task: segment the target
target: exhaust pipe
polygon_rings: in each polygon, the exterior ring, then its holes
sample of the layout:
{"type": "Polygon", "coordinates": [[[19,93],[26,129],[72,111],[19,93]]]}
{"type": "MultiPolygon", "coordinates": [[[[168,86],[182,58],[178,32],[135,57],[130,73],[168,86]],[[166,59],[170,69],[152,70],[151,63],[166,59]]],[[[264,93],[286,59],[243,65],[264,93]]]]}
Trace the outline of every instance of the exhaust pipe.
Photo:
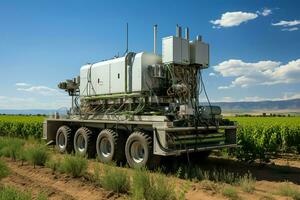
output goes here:
{"type": "Polygon", "coordinates": [[[177,23],[176,30],[176,36],[180,38],[182,37],[182,30],[181,25],[180,27],[177,23]]]}
{"type": "Polygon", "coordinates": [[[154,42],[153,53],[156,54],[157,48],[156,49],[157,41],[157,29],[158,25],[156,23],[153,27],[154,37],[154,42]]]}
{"type": "Polygon", "coordinates": [[[185,30],[185,39],[189,41],[190,36],[189,35],[189,29],[188,26],[185,30]]]}

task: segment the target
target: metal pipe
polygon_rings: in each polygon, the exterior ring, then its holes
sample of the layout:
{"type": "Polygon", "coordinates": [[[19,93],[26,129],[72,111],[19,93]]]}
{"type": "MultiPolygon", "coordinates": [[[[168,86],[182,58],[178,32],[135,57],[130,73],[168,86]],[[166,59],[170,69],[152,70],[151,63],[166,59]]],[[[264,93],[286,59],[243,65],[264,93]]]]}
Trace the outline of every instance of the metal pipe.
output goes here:
{"type": "Polygon", "coordinates": [[[128,23],[126,23],[126,49],[125,54],[129,53],[128,52],[128,23]]]}
{"type": "Polygon", "coordinates": [[[202,36],[201,35],[197,35],[196,40],[198,41],[202,41],[202,36]]]}
{"type": "Polygon", "coordinates": [[[182,30],[181,25],[180,27],[177,23],[176,30],[176,36],[180,38],[182,37],[182,30]]]}
{"type": "Polygon", "coordinates": [[[157,29],[158,25],[156,23],[153,27],[154,35],[154,44],[153,53],[156,54],[157,48],[156,50],[157,40],[157,29]]]}
{"type": "Polygon", "coordinates": [[[190,28],[186,27],[185,32],[185,39],[189,41],[190,36],[189,35],[189,29],[190,28]]]}

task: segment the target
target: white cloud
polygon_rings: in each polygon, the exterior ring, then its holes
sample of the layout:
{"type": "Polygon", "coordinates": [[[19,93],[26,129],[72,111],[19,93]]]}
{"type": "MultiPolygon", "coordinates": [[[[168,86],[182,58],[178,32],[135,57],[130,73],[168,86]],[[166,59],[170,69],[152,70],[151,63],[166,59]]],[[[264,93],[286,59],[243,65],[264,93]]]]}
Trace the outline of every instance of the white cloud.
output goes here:
{"type": "Polygon", "coordinates": [[[229,12],[223,13],[220,19],[215,20],[211,20],[210,22],[215,25],[214,28],[229,27],[237,26],[244,22],[246,22],[250,20],[252,20],[258,17],[259,16],[255,13],[245,12],[237,11],[235,12],[229,12]]]}
{"type": "Polygon", "coordinates": [[[34,94],[38,94],[46,96],[62,95],[62,94],[59,90],[51,88],[44,86],[33,86],[31,87],[23,88],[25,87],[17,88],[18,92],[19,91],[29,92],[34,94]]]}
{"type": "Polygon", "coordinates": [[[208,74],[210,75],[208,76],[216,76],[216,74],[212,72],[208,74]]]}
{"type": "Polygon", "coordinates": [[[264,16],[268,16],[268,15],[272,14],[272,10],[267,8],[265,8],[261,14],[264,16]]]}
{"type": "Polygon", "coordinates": [[[30,86],[30,84],[21,82],[19,83],[14,84],[17,86],[24,87],[30,86]]]}
{"type": "Polygon", "coordinates": [[[300,29],[297,27],[293,27],[291,28],[286,28],[280,29],[283,31],[296,31],[300,29]]]}
{"type": "Polygon", "coordinates": [[[300,24],[300,20],[287,21],[283,20],[277,23],[272,23],[273,26],[282,26],[286,27],[291,26],[295,26],[300,24]]]}
{"type": "Polygon", "coordinates": [[[221,86],[217,89],[229,89],[235,87],[247,87],[253,85],[270,85],[284,83],[284,84],[293,83],[300,83],[300,59],[295,60],[291,61],[284,65],[279,62],[271,61],[262,61],[251,63],[247,63],[241,60],[231,59],[218,64],[213,69],[224,77],[233,77],[234,79],[230,85],[225,86],[221,86]]]}
{"type": "Polygon", "coordinates": [[[287,31],[292,32],[290,31],[295,31],[299,30],[299,28],[295,26],[300,25],[300,20],[287,21],[283,20],[277,23],[272,23],[273,26],[276,26],[285,27],[280,30],[285,31],[287,31]]]}
{"type": "Polygon", "coordinates": [[[0,109],[51,109],[56,109],[64,107],[70,107],[70,98],[66,96],[54,97],[53,97],[49,99],[44,99],[40,97],[35,98],[29,97],[24,97],[4,96],[0,96],[0,109]]]}
{"type": "Polygon", "coordinates": [[[268,8],[264,8],[262,11],[258,11],[255,13],[259,13],[258,14],[263,16],[267,16],[271,14],[272,14],[272,10],[268,8]]]}

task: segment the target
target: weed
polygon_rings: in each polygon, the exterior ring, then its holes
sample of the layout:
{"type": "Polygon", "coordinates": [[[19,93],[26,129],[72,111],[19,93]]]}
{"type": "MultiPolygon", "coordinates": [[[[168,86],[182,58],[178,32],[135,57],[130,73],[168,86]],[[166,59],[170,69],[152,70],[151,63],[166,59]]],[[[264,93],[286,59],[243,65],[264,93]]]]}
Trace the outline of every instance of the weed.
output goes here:
{"type": "Polygon", "coordinates": [[[24,141],[20,139],[16,138],[1,138],[0,145],[0,155],[11,158],[14,160],[16,160],[18,156],[18,155],[21,151],[22,146],[24,145],[24,141]]]}
{"type": "Polygon", "coordinates": [[[44,166],[47,161],[49,157],[46,146],[40,145],[35,145],[33,146],[32,146],[27,149],[26,150],[25,157],[30,163],[34,165],[34,168],[36,165],[40,166],[44,166]]]}
{"type": "Polygon", "coordinates": [[[255,184],[256,182],[255,177],[254,179],[250,173],[248,173],[246,174],[240,178],[239,183],[239,184],[244,192],[251,193],[255,190],[255,184]]]}
{"type": "Polygon", "coordinates": [[[46,162],[45,166],[49,168],[53,170],[52,171],[53,173],[57,171],[61,168],[61,160],[59,159],[50,159],[46,162]]]}
{"type": "Polygon", "coordinates": [[[32,198],[30,193],[26,192],[21,192],[11,187],[4,187],[0,189],[0,200],[31,200],[32,198]]]}
{"type": "Polygon", "coordinates": [[[238,195],[238,193],[236,189],[234,187],[230,186],[225,186],[222,191],[223,196],[224,196],[232,200],[239,200],[240,198],[238,195]]]}
{"type": "Polygon", "coordinates": [[[294,187],[287,182],[285,182],[285,183],[281,185],[278,189],[278,194],[282,196],[285,196],[293,198],[295,200],[300,200],[300,192],[294,187]]]}
{"type": "Polygon", "coordinates": [[[156,200],[172,200],[176,199],[174,187],[175,189],[175,187],[172,183],[168,182],[164,176],[160,174],[152,175],[147,171],[143,169],[135,171],[133,178],[131,190],[132,198],[135,199],[156,200]]]}
{"type": "Polygon", "coordinates": [[[215,194],[219,193],[220,189],[220,185],[218,183],[208,180],[203,180],[202,182],[201,180],[201,185],[202,189],[209,191],[210,191],[214,194],[215,194]]]}
{"type": "Polygon", "coordinates": [[[1,160],[0,161],[0,180],[4,178],[9,175],[9,170],[5,162],[1,160]]]}
{"type": "Polygon", "coordinates": [[[61,169],[62,171],[72,175],[74,177],[79,177],[83,175],[87,171],[88,163],[87,159],[81,156],[77,155],[66,155],[61,165],[61,169]]]}
{"type": "Polygon", "coordinates": [[[104,175],[102,176],[100,176],[100,183],[104,189],[113,191],[117,193],[127,193],[129,190],[129,178],[125,171],[117,168],[118,167],[106,166],[104,168],[104,175]]]}

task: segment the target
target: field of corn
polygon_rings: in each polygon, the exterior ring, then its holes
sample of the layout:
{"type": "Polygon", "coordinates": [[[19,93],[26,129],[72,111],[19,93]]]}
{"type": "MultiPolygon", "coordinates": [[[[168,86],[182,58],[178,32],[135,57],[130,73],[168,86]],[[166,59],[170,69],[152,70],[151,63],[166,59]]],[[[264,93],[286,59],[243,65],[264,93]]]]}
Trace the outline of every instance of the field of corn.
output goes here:
{"type": "Polygon", "coordinates": [[[291,153],[300,154],[300,117],[232,117],[228,119],[238,122],[239,127],[237,132],[238,140],[238,144],[242,146],[233,153],[240,159],[246,161],[253,161],[257,159],[261,161],[267,161],[271,158],[283,153],[291,153]]]}
{"type": "MultiPolygon", "coordinates": [[[[175,166],[174,170],[161,168],[156,172],[151,172],[147,170],[135,170],[115,167],[114,165],[105,165],[96,161],[75,155],[60,155],[52,149],[45,147],[44,143],[34,139],[42,136],[42,123],[45,117],[29,116],[0,116],[0,136],[13,136],[11,137],[0,137],[0,180],[7,184],[0,185],[0,200],[13,199],[37,199],[42,200],[51,199],[56,182],[61,181],[68,184],[58,185],[60,197],[66,198],[62,192],[67,190],[73,195],[74,199],[89,199],[94,198],[99,194],[104,195],[105,199],[129,199],[163,200],[198,199],[199,195],[205,195],[209,200],[212,195],[218,199],[254,199],[271,199],[284,196],[296,200],[300,199],[299,183],[292,178],[298,177],[293,170],[281,177],[281,171],[272,170],[270,174],[279,174],[276,183],[272,182],[276,176],[269,178],[261,177],[261,167],[257,172],[255,167],[246,168],[241,164],[235,168],[229,163],[227,168],[224,163],[218,169],[218,163],[213,164],[213,158],[208,162],[209,166],[187,165],[184,161],[181,166],[175,166]],[[69,191],[73,182],[80,187],[75,190],[85,190],[80,193],[69,191]],[[42,177],[46,177],[41,188],[36,187],[35,182],[39,182],[42,177]],[[34,191],[28,190],[18,190],[20,181],[24,188],[35,188],[34,191]],[[265,185],[255,184],[263,179],[265,185]],[[18,172],[22,175],[22,181],[17,177],[18,172]],[[82,188],[83,180],[87,180],[83,184],[91,184],[82,188]],[[28,172],[27,181],[23,180],[28,172]],[[48,175],[55,177],[47,179],[48,175]],[[27,140],[19,139],[27,137],[27,140]],[[270,191],[270,187],[275,189],[270,191]]],[[[237,121],[239,125],[238,134],[238,143],[242,146],[232,152],[223,152],[232,154],[238,158],[245,161],[261,160],[266,161],[270,158],[287,153],[299,154],[300,117],[234,117],[230,120],[237,121]]],[[[266,175],[273,169],[265,168],[266,175]]],[[[288,166],[286,170],[291,170],[288,166]]]]}
{"type": "MultiPolygon", "coordinates": [[[[229,119],[237,122],[239,126],[238,131],[238,140],[239,148],[230,153],[234,155],[239,159],[245,161],[250,161],[259,160],[265,162],[279,154],[286,153],[300,153],[300,117],[230,117],[229,119]]],[[[0,118],[0,135],[25,138],[31,137],[36,138],[41,138],[42,134],[42,123],[45,117],[41,116],[12,116],[2,115],[0,118]]]]}

